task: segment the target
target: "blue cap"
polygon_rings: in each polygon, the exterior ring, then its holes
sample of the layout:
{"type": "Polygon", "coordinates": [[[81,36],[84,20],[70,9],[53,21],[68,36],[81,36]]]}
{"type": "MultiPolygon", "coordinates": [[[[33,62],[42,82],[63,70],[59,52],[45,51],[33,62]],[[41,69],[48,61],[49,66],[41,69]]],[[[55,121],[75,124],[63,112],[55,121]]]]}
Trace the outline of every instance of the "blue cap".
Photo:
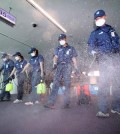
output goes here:
{"type": "Polygon", "coordinates": [[[32,47],[28,53],[29,54],[37,50],[37,49],[32,47]]]}
{"type": "Polygon", "coordinates": [[[13,56],[13,57],[17,56],[21,56],[21,53],[20,52],[16,52],[13,56]]]}
{"type": "Polygon", "coordinates": [[[98,17],[106,16],[105,11],[101,9],[102,10],[97,10],[94,14],[94,19],[96,19],[98,17]]]}
{"type": "Polygon", "coordinates": [[[60,34],[58,38],[58,40],[65,39],[66,37],[66,35],[64,34],[60,34]]]}
{"type": "Polygon", "coordinates": [[[2,57],[2,59],[7,57],[9,55],[7,53],[3,53],[1,59],[2,57]]]}

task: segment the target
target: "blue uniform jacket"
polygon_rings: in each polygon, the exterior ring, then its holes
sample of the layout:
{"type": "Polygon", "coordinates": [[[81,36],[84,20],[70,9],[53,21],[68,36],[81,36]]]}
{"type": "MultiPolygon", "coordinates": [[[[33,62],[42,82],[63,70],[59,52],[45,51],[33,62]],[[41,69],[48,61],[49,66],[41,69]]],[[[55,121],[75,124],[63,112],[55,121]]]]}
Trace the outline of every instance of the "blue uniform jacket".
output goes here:
{"type": "Polygon", "coordinates": [[[31,57],[29,62],[31,65],[33,69],[33,71],[40,71],[40,62],[44,62],[44,59],[42,55],[37,55],[39,56],[31,57]]]}
{"type": "Polygon", "coordinates": [[[73,57],[77,57],[77,53],[74,47],[68,45],[65,47],[64,47],[60,45],[61,46],[58,46],[55,50],[54,54],[58,56],[58,64],[62,62],[69,63],[73,62],[72,61],[72,59],[73,57]]]}
{"type": "Polygon", "coordinates": [[[107,25],[105,25],[102,27],[97,27],[96,30],[95,30],[92,32],[88,41],[88,47],[90,53],[92,50],[96,51],[96,52],[101,54],[106,53],[115,53],[120,52],[120,48],[119,37],[115,30],[111,26],[106,24],[107,25]]]}
{"type": "Polygon", "coordinates": [[[14,61],[10,59],[8,59],[8,60],[4,62],[0,70],[1,71],[3,71],[3,75],[10,74],[12,71],[14,67],[14,61]]]}
{"type": "Polygon", "coordinates": [[[19,75],[23,69],[24,67],[27,63],[27,61],[23,59],[24,60],[18,61],[15,62],[15,66],[16,70],[17,70],[16,75],[19,75]]]}

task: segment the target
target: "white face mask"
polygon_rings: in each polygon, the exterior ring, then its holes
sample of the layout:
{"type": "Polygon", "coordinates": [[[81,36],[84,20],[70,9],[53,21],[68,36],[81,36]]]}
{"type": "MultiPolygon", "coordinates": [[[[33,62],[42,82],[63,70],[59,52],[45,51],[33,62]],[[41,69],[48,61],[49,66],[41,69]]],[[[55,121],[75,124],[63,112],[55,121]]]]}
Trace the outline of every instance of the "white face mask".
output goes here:
{"type": "Polygon", "coordinates": [[[104,18],[102,18],[100,19],[95,21],[96,26],[100,26],[99,27],[104,25],[106,21],[104,18]]]}
{"type": "Polygon", "coordinates": [[[65,40],[61,40],[59,41],[60,45],[65,45],[66,41],[65,40]]]}
{"type": "Polygon", "coordinates": [[[17,55],[15,58],[16,62],[17,61],[20,59],[17,55]]]}
{"type": "Polygon", "coordinates": [[[4,63],[6,60],[7,62],[7,58],[3,58],[4,63]]]}
{"type": "Polygon", "coordinates": [[[34,57],[35,55],[34,51],[32,54],[31,52],[31,56],[34,57]]]}

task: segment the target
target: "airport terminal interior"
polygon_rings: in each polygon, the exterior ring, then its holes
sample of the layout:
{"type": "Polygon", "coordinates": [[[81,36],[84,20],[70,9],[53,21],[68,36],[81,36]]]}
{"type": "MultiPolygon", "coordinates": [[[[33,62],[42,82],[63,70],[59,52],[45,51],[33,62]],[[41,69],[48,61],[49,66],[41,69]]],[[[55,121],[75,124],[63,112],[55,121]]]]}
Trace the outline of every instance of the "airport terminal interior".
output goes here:
{"type": "MultiPolygon", "coordinates": [[[[25,105],[29,97],[32,90],[32,82],[34,81],[31,74],[33,70],[31,64],[28,68],[28,73],[26,78],[22,87],[24,94],[21,102],[17,103],[13,103],[16,99],[19,87],[18,86],[18,78],[15,72],[15,79],[9,80],[12,84],[12,88],[10,91],[11,97],[8,101],[5,97],[3,100],[0,98],[0,134],[73,134],[120,134],[120,112],[110,113],[113,91],[112,85],[110,81],[108,105],[109,105],[109,118],[104,118],[96,117],[96,113],[98,112],[98,98],[99,86],[98,86],[100,74],[98,60],[88,52],[88,41],[91,33],[95,28],[94,13],[98,10],[105,10],[106,23],[113,26],[120,38],[120,0],[0,0],[0,97],[5,86],[6,87],[4,79],[4,73],[1,69],[5,62],[3,59],[7,56],[7,57],[16,63],[15,54],[19,56],[19,52],[29,64],[30,62],[30,55],[34,50],[38,50],[39,54],[44,57],[44,76],[45,92],[42,96],[39,92],[39,102],[29,106],[25,105]],[[52,91],[51,84],[55,76],[56,68],[53,70],[53,58],[55,54],[55,48],[59,46],[59,41],[60,35],[66,35],[66,41],[70,46],[74,47],[77,53],[77,64],[79,75],[75,73],[74,66],[72,66],[70,89],[70,107],[66,109],[62,109],[61,107],[64,102],[64,91],[59,89],[58,92],[55,104],[55,108],[46,108],[44,105],[47,101],[52,91]],[[88,95],[87,101],[83,99],[80,103],[79,97],[82,91],[86,91],[86,96],[88,95]]],[[[62,77],[60,83],[64,85],[65,81],[62,77]]],[[[119,98],[118,104],[120,108],[120,96],[119,98]]],[[[38,86],[36,84],[35,89],[37,90],[38,86]]]]}

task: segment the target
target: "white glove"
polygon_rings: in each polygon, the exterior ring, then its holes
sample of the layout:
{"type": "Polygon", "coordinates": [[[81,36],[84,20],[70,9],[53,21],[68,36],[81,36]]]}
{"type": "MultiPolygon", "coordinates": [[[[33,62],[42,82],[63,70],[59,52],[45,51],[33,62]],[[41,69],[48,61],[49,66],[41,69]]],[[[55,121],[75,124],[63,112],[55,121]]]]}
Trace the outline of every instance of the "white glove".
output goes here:
{"type": "Polygon", "coordinates": [[[96,51],[92,50],[91,53],[93,56],[96,54],[96,51]]]}
{"type": "Polygon", "coordinates": [[[88,74],[86,72],[82,72],[83,76],[84,75],[88,74]]]}

